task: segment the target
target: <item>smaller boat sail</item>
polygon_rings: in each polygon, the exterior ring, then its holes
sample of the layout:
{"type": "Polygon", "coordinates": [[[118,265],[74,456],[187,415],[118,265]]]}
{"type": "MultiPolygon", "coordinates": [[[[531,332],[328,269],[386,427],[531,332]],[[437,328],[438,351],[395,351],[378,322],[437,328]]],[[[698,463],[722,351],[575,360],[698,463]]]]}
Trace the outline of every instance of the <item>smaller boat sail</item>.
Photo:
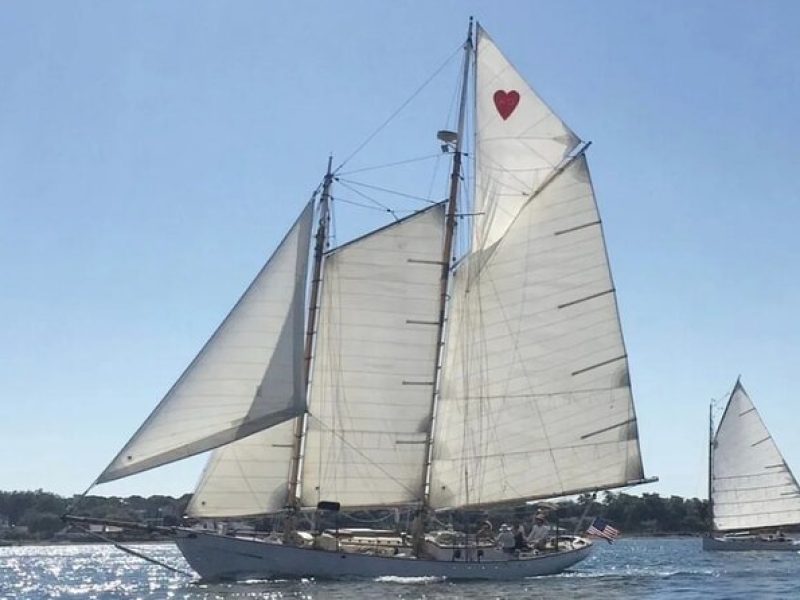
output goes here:
{"type": "Polygon", "coordinates": [[[715,433],[711,425],[709,472],[709,496],[712,513],[713,532],[704,540],[704,548],[716,550],[800,550],[799,546],[779,532],[780,527],[800,525],[800,487],[741,382],[737,380],[715,433]]]}

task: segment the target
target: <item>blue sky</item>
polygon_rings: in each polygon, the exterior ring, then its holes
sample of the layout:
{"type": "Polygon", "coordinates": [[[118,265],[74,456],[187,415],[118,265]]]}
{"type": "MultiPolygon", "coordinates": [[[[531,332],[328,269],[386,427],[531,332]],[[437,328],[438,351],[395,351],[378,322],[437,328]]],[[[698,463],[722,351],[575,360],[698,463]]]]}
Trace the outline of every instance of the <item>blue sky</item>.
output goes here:
{"type": "MultiPolygon", "coordinates": [[[[400,116],[347,165],[353,168],[436,154],[435,131],[451,122],[458,61],[451,58],[463,39],[468,16],[474,14],[533,86],[579,135],[594,142],[588,154],[605,227],[630,360],[646,470],[662,482],[638,490],[704,496],[708,400],[725,396],[739,373],[790,465],[800,472],[800,413],[795,376],[800,360],[800,286],[798,282],[800,206],[795,147],[800,135],[800,5],[790,1],[587,1],[529,2],[17,2],[4,4],[0,33],[0,490],[42,488],[65,494],[81,492],[112,458],[195,354],[277,243],[323,175],[327,154],[345,158],[443,63],[445,67],[400,116]]],[[[445,194],[444,162],[432,160],[389,174],[369,172],[352,178],[437,199],[445,194]]],[[[194,460],[97,489],[106,493],[180,493],[192,489],[203,461],[194,460]]],[[[336,222],[340,241],[386,220],[382,213],[341,205],[336,222]]],[[[401,211],[420,207],[420,203],[398,197],[390,201],[401,211]]],[[[364,201],[348,188],[340,188],[341,198],[364,201]]]]}

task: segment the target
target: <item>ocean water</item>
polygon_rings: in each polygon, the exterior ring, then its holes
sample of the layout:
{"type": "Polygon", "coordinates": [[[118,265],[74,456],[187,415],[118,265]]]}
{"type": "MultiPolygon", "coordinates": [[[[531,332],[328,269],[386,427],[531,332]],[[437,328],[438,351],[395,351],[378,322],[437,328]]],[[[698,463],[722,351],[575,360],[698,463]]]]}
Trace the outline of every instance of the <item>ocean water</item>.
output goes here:
{"type": "MultiPolygon", "coordinates": [[[[346,582],[312,581],[256,581],[247,583],[206,585],[125,554],[108,545],[74,545],[11,547],[0,548],[0,600],[34,600],[56,598],[75,600],[160,599],[208,600],[271,599],[397,600],[424,599],[581,599],[668,598],[697,599],[773,598],[800,599],[800,554],[791,552],[759,553],[711,553],[701,551],[699,538],[687,539],[623,539],[612,545],[599,542],[592,557],[564,574],[511,582],[453,582],[423,579],[407,580],[392,578],[346,582]]],[[[173,544],[132,546],[139,551],[180,568],[190,570],[173,544]]]]}

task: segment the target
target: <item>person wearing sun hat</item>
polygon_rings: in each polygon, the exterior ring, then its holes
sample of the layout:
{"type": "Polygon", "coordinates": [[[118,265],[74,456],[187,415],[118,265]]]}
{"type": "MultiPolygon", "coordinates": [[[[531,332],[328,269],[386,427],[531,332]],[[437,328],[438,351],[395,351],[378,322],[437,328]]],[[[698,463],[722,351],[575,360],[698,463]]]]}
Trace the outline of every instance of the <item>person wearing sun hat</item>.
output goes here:
{"type": "Polygon", "coordinates": [[[534,523],[528,536],[527,540],[529,545],[534,548],[543,549],[550,532],[550,527],[546,520],[546,516],[541,510],[534,515],[534,523]]]}
{"type": "Polygon", "coordinates": [[[497,539],[498,544],[504,553],[513,554],[515,549],[515,539],[511,527],[504,523],[500,527],[497,539]]]}

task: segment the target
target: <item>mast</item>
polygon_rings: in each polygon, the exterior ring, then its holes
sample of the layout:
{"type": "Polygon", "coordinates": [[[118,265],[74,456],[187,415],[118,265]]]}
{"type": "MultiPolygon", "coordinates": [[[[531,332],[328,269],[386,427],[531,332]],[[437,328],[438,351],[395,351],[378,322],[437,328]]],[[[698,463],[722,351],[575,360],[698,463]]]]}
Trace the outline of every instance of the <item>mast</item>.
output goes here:
{"type": "MultiPolygon", "coordinates": [[[[326,174],[323,183],[319,206],[320,216],[315,238],[314,259],[311,282],[305,345],[305,388],[309,388],[311,376],[311,366],[318,308],[318,300],[322,279],[322,266],[324,253],[328,242],[328,230],[330,189],[333,179],[331,154],[328,159],[326,174]]],[[[298,504],[297,491],[302,461],[302,444],[307,422],[307,412],[295,419],[294,436],[286,505],[291,508],[297,508],[298,504]]]]}
{"type": "Polygon", "coordinates": [[[713,522],[712,476],[712,464],[713,442],[713,400],[709,406],[709,440],[708,463],[708,491],[709,513],[709,535],[713,532],[714,527],[713,522]]]}
{"type": "Polygon", "coordinates": [[[456,140],[453,149],[454,154],[453,158],[445,226],[445,232],[441,264],[440,294],[439,311],[437,326],[437,337],[436,358],[434,366],[434,383],[429,416],[429,425],[425,445],[425,467],[423,471],[422,492],[422,508],[427,507],[429,500],[430,469],[432,464],[433,434],[436,405],[439,389],[448,293],[454,234],[461,177],[462,153],[462,142],[464,134],[470,59],[473,51],[472,33],[474,20],[470,17],[467,37],[464,47],[464,57],[456,140]]]}

